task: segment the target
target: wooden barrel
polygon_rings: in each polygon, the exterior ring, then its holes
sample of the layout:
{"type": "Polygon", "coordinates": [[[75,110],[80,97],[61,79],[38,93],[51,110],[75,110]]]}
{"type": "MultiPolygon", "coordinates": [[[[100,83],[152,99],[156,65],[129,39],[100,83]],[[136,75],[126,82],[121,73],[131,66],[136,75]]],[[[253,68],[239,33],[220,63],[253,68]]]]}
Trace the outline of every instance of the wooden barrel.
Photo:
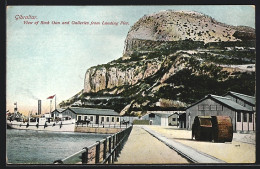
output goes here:
{"type": "Polygon", "coordinates": [[[212,116],[211,120],[212,122],[212,141],[215,142],[232,142],[233,136],[233,127],[231,119],[229,116],[212,116]]]}
{"type": "Polygon", "coordinates": [[[194,118],[194,122],[192,126],[192,139],[194,136],[196,140],[204,140],[211,141],[212,133],[212,127],[211,116],[197,116],[194,118]]]}

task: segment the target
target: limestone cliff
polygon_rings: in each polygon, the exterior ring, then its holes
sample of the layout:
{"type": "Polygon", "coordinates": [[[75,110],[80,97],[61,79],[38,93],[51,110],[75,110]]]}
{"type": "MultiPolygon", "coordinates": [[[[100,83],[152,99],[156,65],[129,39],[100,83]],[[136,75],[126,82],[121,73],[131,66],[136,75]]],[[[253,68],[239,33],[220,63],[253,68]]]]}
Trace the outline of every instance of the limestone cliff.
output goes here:
{"type": "Polygon", "coordinates": [[[90,68],[85,72],[84,88],[82,94],[75,97],[62,103],[61,107],[71,105],[75,102],[80,100],[83,106],[105,108],[111,108],[123,114],[130,114],[135,115],[136,112],[144,112],[149,109],[167,108],[176,109],[183,108],[208,94],[214,94],[221,95],[230,90],[250,95],[254,95],[255,87],[255,72],[253,68],[255,63],[255,29],[243,26],[238,27],[224,24],[217,21],[209,16],[204,15],[200,13],[189,11],[172,11],[168,10],[144,16],[137,21],[131,28],[128,33],[126,38],[124,51],[122,57],[103,65],[98,65],[90,68]],[[241,67],[244,69],[233,69],[233,67],[241,67]],[[249,66],[240,66],[245,64],[249,66]]]}
{"type": "Polygon", "coordinates": [[[127,85],[133,85],[137,83],[138,81],[150,76],[157,72],[160,69],[162,61],[158,59],[153,59],[151,60],[145,60],[137,62],[131,62],[127,64],[121,64],[103,65],[95,67],[88,69],[85,75],[85,81],[84,92],[88,93],[93,92],[97,92],[104,89],[109,89],[120,86],[127,85]]]}

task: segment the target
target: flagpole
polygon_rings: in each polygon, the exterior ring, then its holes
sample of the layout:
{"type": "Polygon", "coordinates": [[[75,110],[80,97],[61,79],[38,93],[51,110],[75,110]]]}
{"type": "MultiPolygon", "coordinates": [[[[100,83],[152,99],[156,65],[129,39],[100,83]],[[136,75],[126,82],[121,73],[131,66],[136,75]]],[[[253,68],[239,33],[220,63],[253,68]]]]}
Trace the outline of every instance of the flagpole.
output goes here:
{"type": "Polygon", "coordinates": [[[56,94],[55,96],[55,111],[56,109],[56,94]]]}
{"type": "Polygon", "coordinates": [[[51,101],[53,100],[50,100],[50,114],[51,112],[51,101]]]}

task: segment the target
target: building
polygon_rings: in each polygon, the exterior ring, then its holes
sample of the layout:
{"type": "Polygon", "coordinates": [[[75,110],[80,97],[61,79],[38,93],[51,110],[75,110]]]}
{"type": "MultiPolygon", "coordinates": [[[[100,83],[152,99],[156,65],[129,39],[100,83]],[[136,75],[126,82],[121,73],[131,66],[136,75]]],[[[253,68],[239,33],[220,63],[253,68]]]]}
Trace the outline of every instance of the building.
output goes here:
{"type": "Polygon", "coordinates": [[[204,98],[186,108],[186,127],[187,129],[191,129],[195,116],[230,116],[232,121],[234,131],[254,131],[255,129],[255,117],[254,108],[250,107],[250,105],[253,106],[255,105],[249,104],[250,101],[252,103],[254,99],[250,96],[232,92],[228,92],[225,96],[225,97],[213,95],[208,95],[204,98]],[[245,104],[242,103],[243,99],[245,104]]]}
{"type": "Polygon", "coordinates": [[[90,123],[95,124],[120,124],[120,118],[119,113],[115,112],[114,110],[108,109],[104,109],[88,108],[74,107],[70,107],[68,108],[62,112],[62,117],[69,117],[78,121],[83,121],[90,120],[90,123]]]}
{"type": "Polygon", "coordinates": [[[63,117],[62,116],[61,112],[65,110],[66,109],[59,108],[57,109],[55,109],[55,110],[51,112],[51,117],[54,119],[59,118],[63,117]]]}
{"type": "Polygon", "coordinates": [[[237,129],[238,130],[242,131],[247,130],[255,130],[256,124],[255,125],[256,113],[256,106],[255,108],[256,101],[255,97],[230,91],[223,96],[229,98],[233,101],[244,107],[245,107],[250,110],[251,110],[251,112],[246,114],[245,113],[243,114],[241,113],[236,116],[238,116],[238,120],[236,125],[237,129]],[[241,118],[242,117],[244,118],[241,118]],[[247,124],[248,123],[250,124],[247,124]]]}
{"type": "Polygon", "coordinates": [[[185,128],[185,122],[186,124],[185,116],[186,118],[185,113],[185,111],[176,111],[168,117],[169,126],[176,126],[180,128],[185,128]]]}
{"type": "Polygon", "coordinates": [[[255,111],[255,105],[256,101],[255,97],[242,94],[230,91],[228,92],[224,95],[224,97],[228,97],[229,98],[233,101],[239,104],[244,107],[249,108],[247,109],[255,111]]]}
{"type": "Polygon", "coordinates": [[[149,120],[149,124],[151,125],[155,125],[168,126],[168,118],[171,114],[172,116],[172,113],[165,113],[159,112],[161,113],[157,112],[152,112],[150,113],[149,113],[141,117],[142,120],[149,120]]]}

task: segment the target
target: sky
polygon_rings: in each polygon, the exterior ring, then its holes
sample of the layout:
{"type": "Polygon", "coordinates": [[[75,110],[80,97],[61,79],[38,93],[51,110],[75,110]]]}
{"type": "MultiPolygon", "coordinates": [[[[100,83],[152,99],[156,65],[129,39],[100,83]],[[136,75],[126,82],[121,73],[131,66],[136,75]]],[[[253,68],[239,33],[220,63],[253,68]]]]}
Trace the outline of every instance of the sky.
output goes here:
{"type": "MultiPolygon", "coordinates": [[[[47,97],[56,94],[57,105],[62,101],[70,98],[84,88],[84,78],[86,70],[93,66],[106,63],[121,57],[124,49],[124,42],[130,27],[142,17],[146,15],[169,9],[174,10],[180,10],[197,11],[215,18],[217,21],[236,26],[239,25],[249,26],[255,28],[255,10],[254,6],[246,5],[226,5],[202,6],[198,5],[188,6],[180,6],[182,5],[172,6],[162,6],[7,6],[7,41],[6,45],[7,49],[7,60],[6,103],[7,101],[6,110],[13,112],[15,102],[17,101],[18,111],[26,115],[30,112],[37,113],[37,108],[38,100],[42,100],[42,113],[50,112],[50,102],[47,97]],[[109,22],[119,22],[119,25],[102,25],[102,21],[109,22]],[[89,22],[89,25],[86,25],[72,24],[72,21],[89,22]],[[36,17],[36,19],[19,19],[19,16],[30,16],[36,17]],[[90,25],[92,21],[95,22],[100,22],[100,25],[90,25]],[[120,25],[121,20],[129,24],[124,25],[120,25]],[[24,24],[25,20],[33,23],[31,24],[24,24]],[[52,21],[59,22],[62,24],[52,24],[52,21]],[[49,24],[41,24],[42,21],[46,22],[49,21],[49,24]],[[68,25],[61,23],[70,21],[68,25]]],[[[53,100],[51,109],[54,110],[54,100],[53,100]]]]}

